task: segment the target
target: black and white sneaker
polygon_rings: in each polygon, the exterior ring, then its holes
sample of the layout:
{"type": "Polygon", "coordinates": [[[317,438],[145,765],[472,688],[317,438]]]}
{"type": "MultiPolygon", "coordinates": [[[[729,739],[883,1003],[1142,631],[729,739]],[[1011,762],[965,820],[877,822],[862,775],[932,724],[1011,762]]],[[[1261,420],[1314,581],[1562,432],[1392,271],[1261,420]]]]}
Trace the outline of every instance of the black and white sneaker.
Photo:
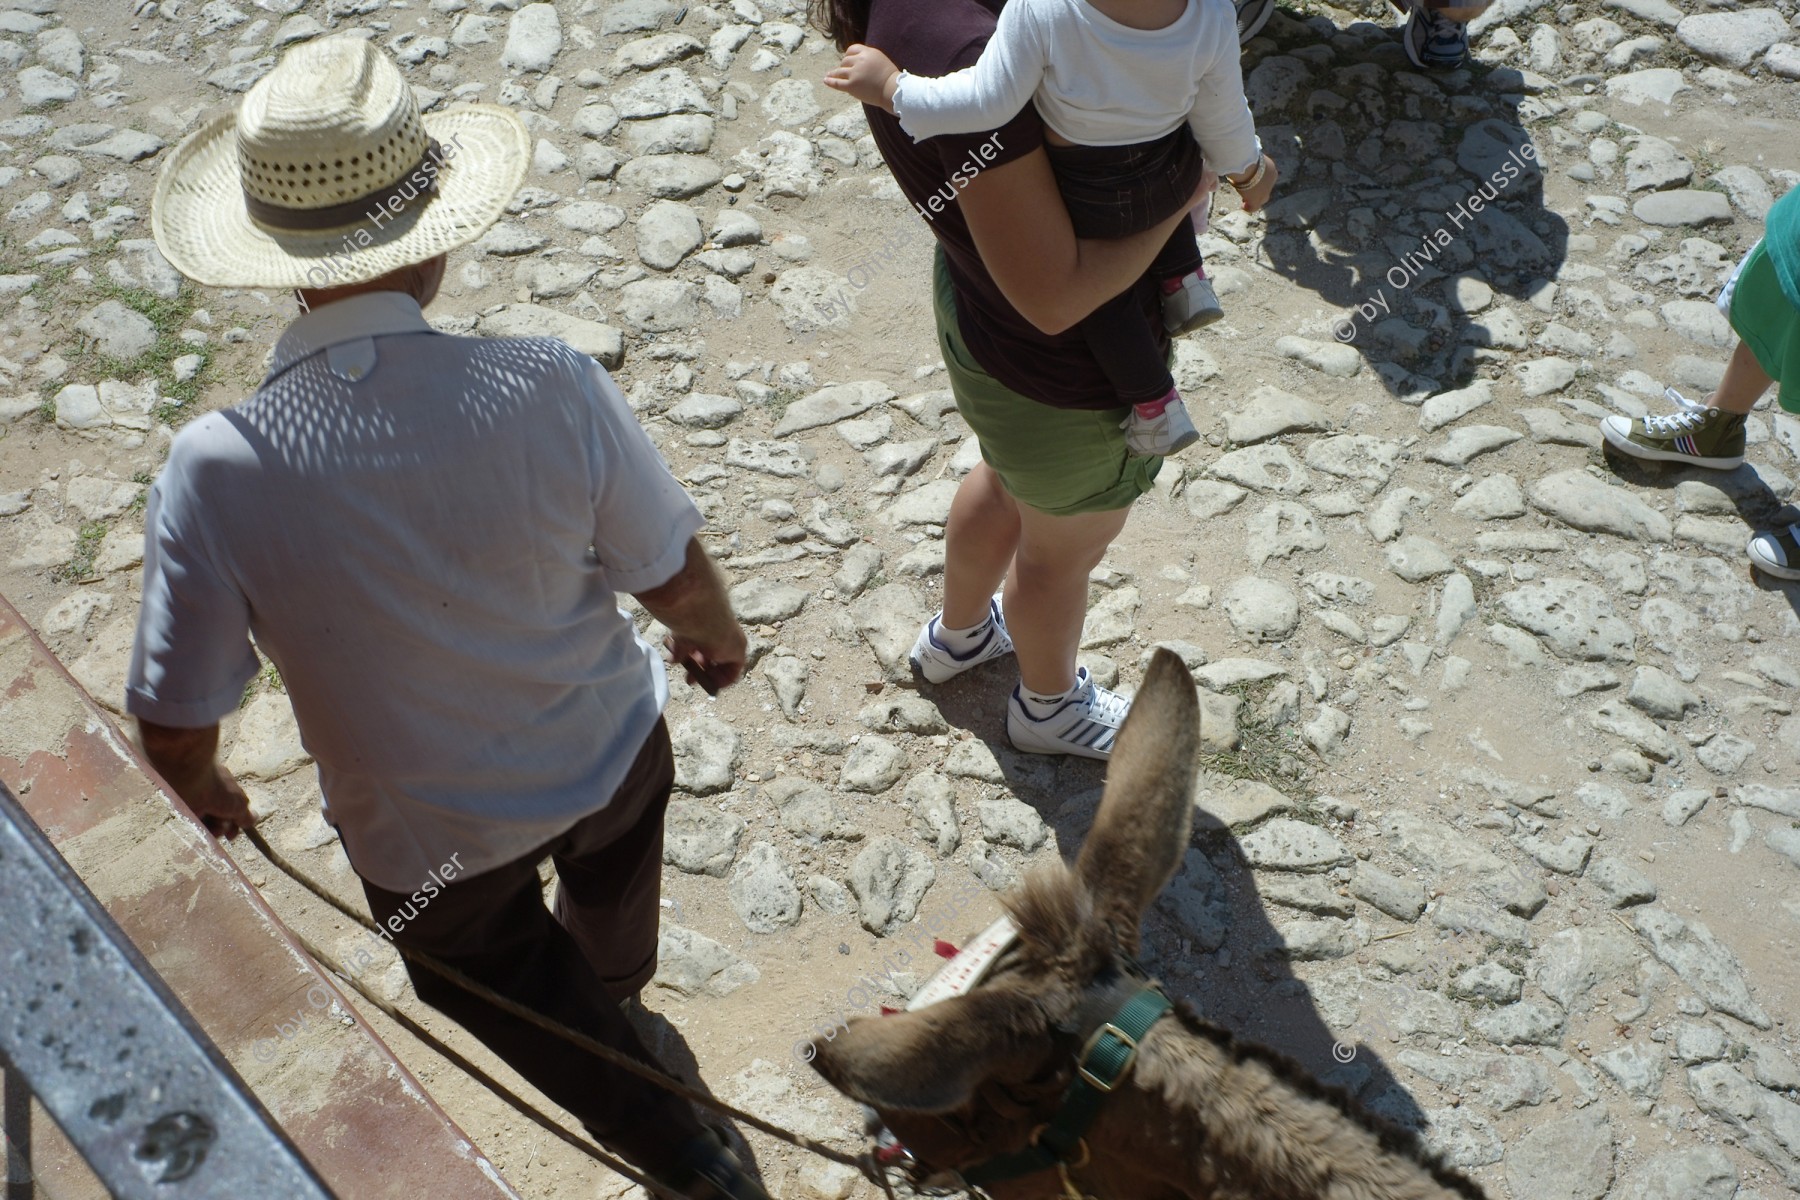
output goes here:
{"type": "Polygon", "coordinates": [[[1748,556],[1756,569],[1783,580],[1800,580],[1800,525],[1791,524],[1782,529],[1756,533],[1746,546],[1748,556]]]}
{"type": "Polygon", "coordinates": [[[1467,23],[1454,21],[1427,7],[1422,0],[1413,0],[1402,31],[1403,44],[1410,60],[1423,69],[1448,71],[1462,66],[1468,57],[1467,23]]]}
{"type": "Polygon", "coordinates": [[[1237,23],[1240,47],[1255,36],[1269,20],[1275,8],[1275,0],[1235,0],[1237,23]]]}
{"type": "Polygon", "coordinates": [[[1130,707],[1130,700],[1094,684],[1086,668],[1078,668],[1076,686],[1065,701],[1050,715],[1041,719],[1032,716],[1021,694],[1022,684],[1015,688],[1008,702],[1007,731],[1013,746],[1020,751],[1042,754],[1064,754],[1107,760],[1130,707]]]}

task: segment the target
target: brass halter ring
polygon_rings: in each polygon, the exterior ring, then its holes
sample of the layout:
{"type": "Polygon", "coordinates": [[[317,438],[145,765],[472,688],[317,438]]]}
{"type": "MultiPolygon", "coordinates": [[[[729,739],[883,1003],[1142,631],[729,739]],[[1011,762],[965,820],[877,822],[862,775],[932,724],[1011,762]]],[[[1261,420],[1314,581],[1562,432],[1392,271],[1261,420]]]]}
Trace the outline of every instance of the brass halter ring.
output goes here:
{"type": "MultiPolygon", "coordinates": [[[[1072,1162],[1064,1162],[1059,1164],[1065,1169],[1077,1169],[1087,1166],[1091,1160],[1090,1150],[1085,1138],[1079,1138],[1078,1143],[1080,1154],[1078,1159],[1072,1162]]],[[[1041,1124],[1033,1130],[1030,1137],[1030,1144],[1034,1146],[1039,1145],[1041,1136],[1048,1128],[1048,1124],[1041,1124]]]]}
{"type": "MultiPolygon", "coordinates": [[[[1088,1165],[1091,1160],[1091,1152],[1085,1138],[1078,1138],[1079,1156],[1074,1162],[1058,1160],[1057,1167],[1066,1200],[1094,1200],[1076,1185],[1070,1174],[1071,1169],[1079,1169],[1088,1165]]],[[[1041,1124],[1034,1129],[1030,1136],[1030,1144],[1036,1147],[1039,1143],[1042,1135],[1048,1128],[1048,1124],[1041,1124]]]]}

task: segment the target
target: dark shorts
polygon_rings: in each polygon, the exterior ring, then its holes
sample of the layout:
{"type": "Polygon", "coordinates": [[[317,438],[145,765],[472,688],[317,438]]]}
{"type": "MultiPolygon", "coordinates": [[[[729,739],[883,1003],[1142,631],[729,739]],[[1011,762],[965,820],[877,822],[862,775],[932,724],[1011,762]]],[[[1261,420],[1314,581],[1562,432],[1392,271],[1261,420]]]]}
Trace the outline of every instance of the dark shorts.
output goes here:
{"type": "Polygon", "coordinates": [[[1077,237],[1114,240],[1144,231],[1187,207],[1203,173],[1203,154],[1186,124],[1155,141],[1117,146],[1045,146],[1077,237]]]}

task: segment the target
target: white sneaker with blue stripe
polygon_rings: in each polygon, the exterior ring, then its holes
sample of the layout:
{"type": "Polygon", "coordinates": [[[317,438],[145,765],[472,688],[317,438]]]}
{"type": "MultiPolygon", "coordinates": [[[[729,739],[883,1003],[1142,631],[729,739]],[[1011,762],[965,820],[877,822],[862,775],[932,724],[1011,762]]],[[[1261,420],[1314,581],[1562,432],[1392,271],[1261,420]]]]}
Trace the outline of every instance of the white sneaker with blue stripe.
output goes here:
{"type": "Polygon", "coordinates": [[[1423,0],[1413,0],[1402,33],[1405,50],[1412,62],[1421,68],[1448,71],[1462,66],[1467,59],[1468,40],[1466,23],[1455,21],[1428,7],[1423,0]]]}
{"type": "Polygon", "coordinates": [[[1005,624],[1000,602],[998,596],[990,602],[989,619],[978,630],[973,645],[954,650],[941,636],[941,611],[930,619],[921,631],[909,656],[912,666],[928,682],[940,684],[974,667],[1011,653],[1013,649],[1005,624]]]}
{"type": "Polygon", "coordinates": [[[1033,717],[1021,693],[1022,684],[1015,688],[1008,702],[1007,731],[1013,746],[1020,751],[1042,754],[1066,754],[1104,760],[1109,759],[1120,728],[1129,710],[1130,700],[1095,684],[1084,666],[1078,669],[1076,685],[1066,699],[1047,717],[1033,717]]]}

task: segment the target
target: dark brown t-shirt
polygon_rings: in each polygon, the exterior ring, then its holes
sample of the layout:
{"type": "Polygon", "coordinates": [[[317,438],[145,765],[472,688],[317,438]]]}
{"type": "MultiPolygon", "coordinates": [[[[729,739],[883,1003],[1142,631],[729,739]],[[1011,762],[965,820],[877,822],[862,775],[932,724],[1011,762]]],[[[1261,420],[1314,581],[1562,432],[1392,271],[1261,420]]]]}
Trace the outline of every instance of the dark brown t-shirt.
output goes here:
{"type": "MultiPolygon", "coordinates": [[[[1120,406],[1114,390],[1077,330],[1053,336],[1040,332],[1008,302],[983,265],[955,199],[972,175],[1021,157],[1044,146],[1044,126],[1031,104],[998,130],[979,134],[935,137],[916,144],[893,116],[880,109],[865,107],[873,136],[900,189],[915,206],[915,217],[929,212],[928,225],[942,246],[955,292],[960,332],[971,354],[988,373],[1022,395],[1058,408],[1102,410],[1120,406]]],[[[991,9],[979,0],[872,0],[865,41],[885,52],[900,68],[922,76],[940,76],[974,64],[995,27],[1000,0],[993,0],[991,9]]],[[[1155,281],[1145,277],[1132,289],[1162,349],[1169,345],[1160,318],[1160,293],[1155,281]]]]}

